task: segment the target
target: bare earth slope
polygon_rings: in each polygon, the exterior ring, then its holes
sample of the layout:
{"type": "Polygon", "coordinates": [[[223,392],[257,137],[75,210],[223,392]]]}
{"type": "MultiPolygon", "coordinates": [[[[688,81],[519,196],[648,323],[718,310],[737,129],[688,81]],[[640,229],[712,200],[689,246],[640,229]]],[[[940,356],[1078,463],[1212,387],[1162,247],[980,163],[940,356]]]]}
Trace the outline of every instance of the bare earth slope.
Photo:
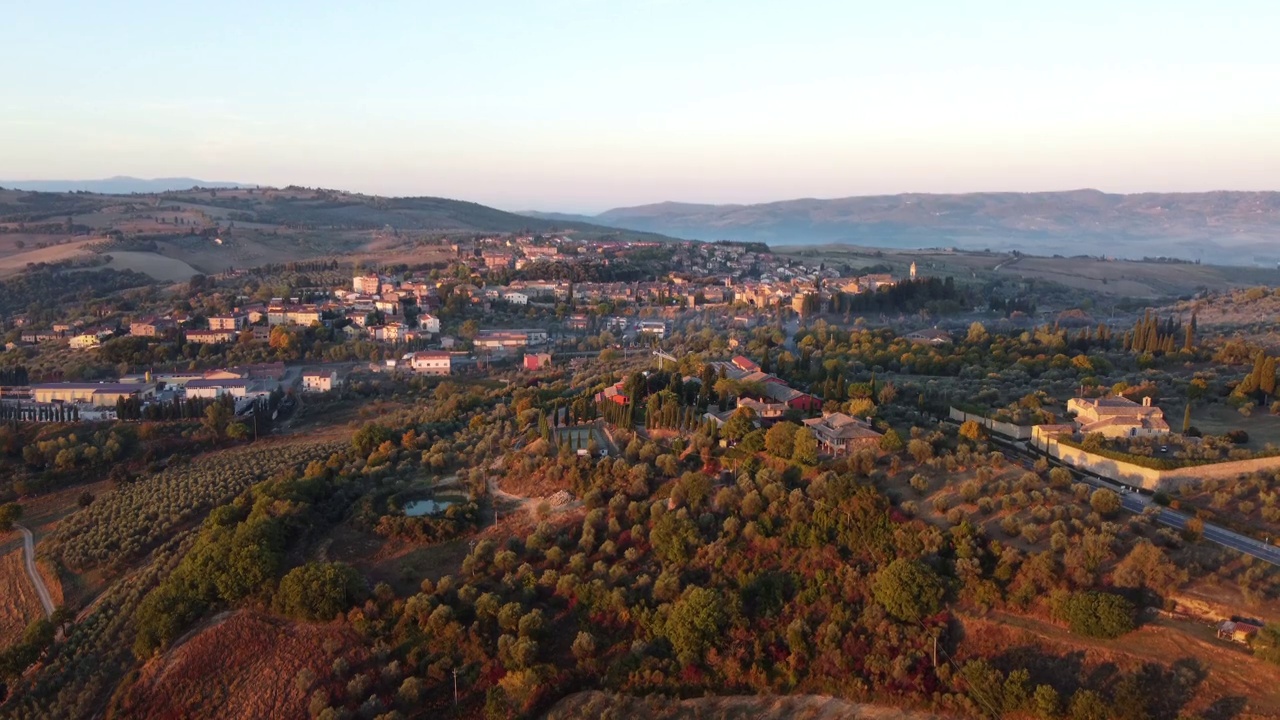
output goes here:
{"type": "Polygon", "coordinates": [[[238,612],[215,621],[143,668],[140,676],[120,705],[119,717],[142,718],[206,718],[255,720],[270,717],[307,717],[307,701],[312,691],[323,685],[330,672],[326,648],[351,647],[358,641],[336,626],[300,624],[247,612],[238,612]],[[297,679],[305,668],[314,679],[310,685],[297,679]]]}

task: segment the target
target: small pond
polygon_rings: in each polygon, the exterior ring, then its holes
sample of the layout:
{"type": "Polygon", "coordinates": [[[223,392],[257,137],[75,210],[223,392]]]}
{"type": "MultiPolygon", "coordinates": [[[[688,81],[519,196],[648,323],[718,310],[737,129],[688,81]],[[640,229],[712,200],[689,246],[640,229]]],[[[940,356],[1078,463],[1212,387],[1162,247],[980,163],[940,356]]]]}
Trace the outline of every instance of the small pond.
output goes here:
{"type": "Polygon", "coordinates": [[[465,502],[465,497],[454,495],[439,495],[433,498],[415,500],[405,504],[403,509],[406,516],[411,517],[427,516],[440,514],[450,507],[465,502]]]}

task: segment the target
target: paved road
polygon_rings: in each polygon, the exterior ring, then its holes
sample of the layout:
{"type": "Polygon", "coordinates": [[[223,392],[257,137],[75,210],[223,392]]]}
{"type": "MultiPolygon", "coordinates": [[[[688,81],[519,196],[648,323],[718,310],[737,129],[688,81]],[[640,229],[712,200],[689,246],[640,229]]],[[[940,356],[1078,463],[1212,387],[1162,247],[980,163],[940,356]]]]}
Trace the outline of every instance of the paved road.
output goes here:
{"type": "MultiPolygon", "coordinates": [[[[1275,565],[1280,565],[1280,548],[1205,522],[1203,529],[1203,538],[1210,541],[1275,565]]],[[[1182,530],[1190,519],[1189,515],[1168,508],[1158,507],[1157,521],[1178,530],[1182,530]]],[[[1123,496],[1124,508],[1136,513],[1141,513],[1154,504],[1144,496],[1130,493],[1123,496]]]]}
{"type": "Polygon", "coordinates": [[[54,605],[49,592],[35,565],[34,539],[30,530],[19,524],[14,523],[14,527],[23,535],[25,562],[27,572],[36,590],[47,617],[51,617],[54,611],[54,605]]]}
{"type": "MultiPolygon", "coordinates": [[[[1178,530],[1183,530],[1191,517],[1187,514],[1154,504],[1151,498],[1129,488],[1076,470],[1049,457],[1050,463],[1071,469],[1074,476],[1096,487],[1109,489],[1120,494],[1123,509],[1136,514],[1142,514],[1150,508],[1155,508],[1157,522],[1178,530]]],[[[1204,523],[1202,538],[1280,567],[1280,548],[1209,523],[1204,523]]],[[[1006,441],[1000,444],[1007,450],[1013,450],[1015,461],[1028,468],[1041,456],[1023,451],[1006,441]]]]}

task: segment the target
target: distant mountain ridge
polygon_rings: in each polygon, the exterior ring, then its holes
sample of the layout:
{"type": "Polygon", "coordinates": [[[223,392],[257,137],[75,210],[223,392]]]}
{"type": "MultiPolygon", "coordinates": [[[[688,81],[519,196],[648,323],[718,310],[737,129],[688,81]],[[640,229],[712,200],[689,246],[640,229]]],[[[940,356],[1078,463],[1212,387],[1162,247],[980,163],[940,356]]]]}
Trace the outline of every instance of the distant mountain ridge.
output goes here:
{"type": "Polygon", "coordinates": [[[227,188],[254,187],[254,184],[220,181],[209,181],[186,177],[145,179],[126,176],[115,176],[110,178],[90,180],[0,180],[0,188],[40,192],[86,192],[108,194],[155,193],[190,189],[194,187],[211,188],[227,188]]]}
{"type": "Polygon", "coordinates": [[[1093,254],[1129,257],[1164,256],[1223,261],[1208,254],[1223,251],[1242,254],[1232,264],[1249,264],[1257,256],[1280,256],[1280,192],[1223,191],[1196,193],[1110,194],[1095,190],[1027,193],[906,194],[825,199],[808,198],[758,204],[706,204],[671,202],[613,209],[591,217],[536,212],[536,217],[567,219],[704,240],[760,241],[776,245],[843,243],[901,248],[946,246],[1019,250],[1040,254],[1093,254]]]}

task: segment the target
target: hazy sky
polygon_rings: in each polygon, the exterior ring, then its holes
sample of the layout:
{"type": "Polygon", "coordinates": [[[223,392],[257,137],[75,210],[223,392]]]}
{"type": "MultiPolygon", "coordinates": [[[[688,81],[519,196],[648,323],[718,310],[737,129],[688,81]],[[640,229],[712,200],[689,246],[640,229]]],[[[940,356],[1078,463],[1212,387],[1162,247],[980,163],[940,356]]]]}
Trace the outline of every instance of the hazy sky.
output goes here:
{"type": "Polygon", "coordinates": [[[192,176],[204,179],[332,187],[375,193],[448,196],[514,209],[588,211],[663,200],[741,202],[913,191],[1035,190],[1095,187],[1110,191],[1241,189],[1280,189],[1280,2],[1273,0],[1050,2],[921,1],[579,0],[302,2],[227,0],[199,3],[2,0],[0,9],[0,179],[192,176]]]}

